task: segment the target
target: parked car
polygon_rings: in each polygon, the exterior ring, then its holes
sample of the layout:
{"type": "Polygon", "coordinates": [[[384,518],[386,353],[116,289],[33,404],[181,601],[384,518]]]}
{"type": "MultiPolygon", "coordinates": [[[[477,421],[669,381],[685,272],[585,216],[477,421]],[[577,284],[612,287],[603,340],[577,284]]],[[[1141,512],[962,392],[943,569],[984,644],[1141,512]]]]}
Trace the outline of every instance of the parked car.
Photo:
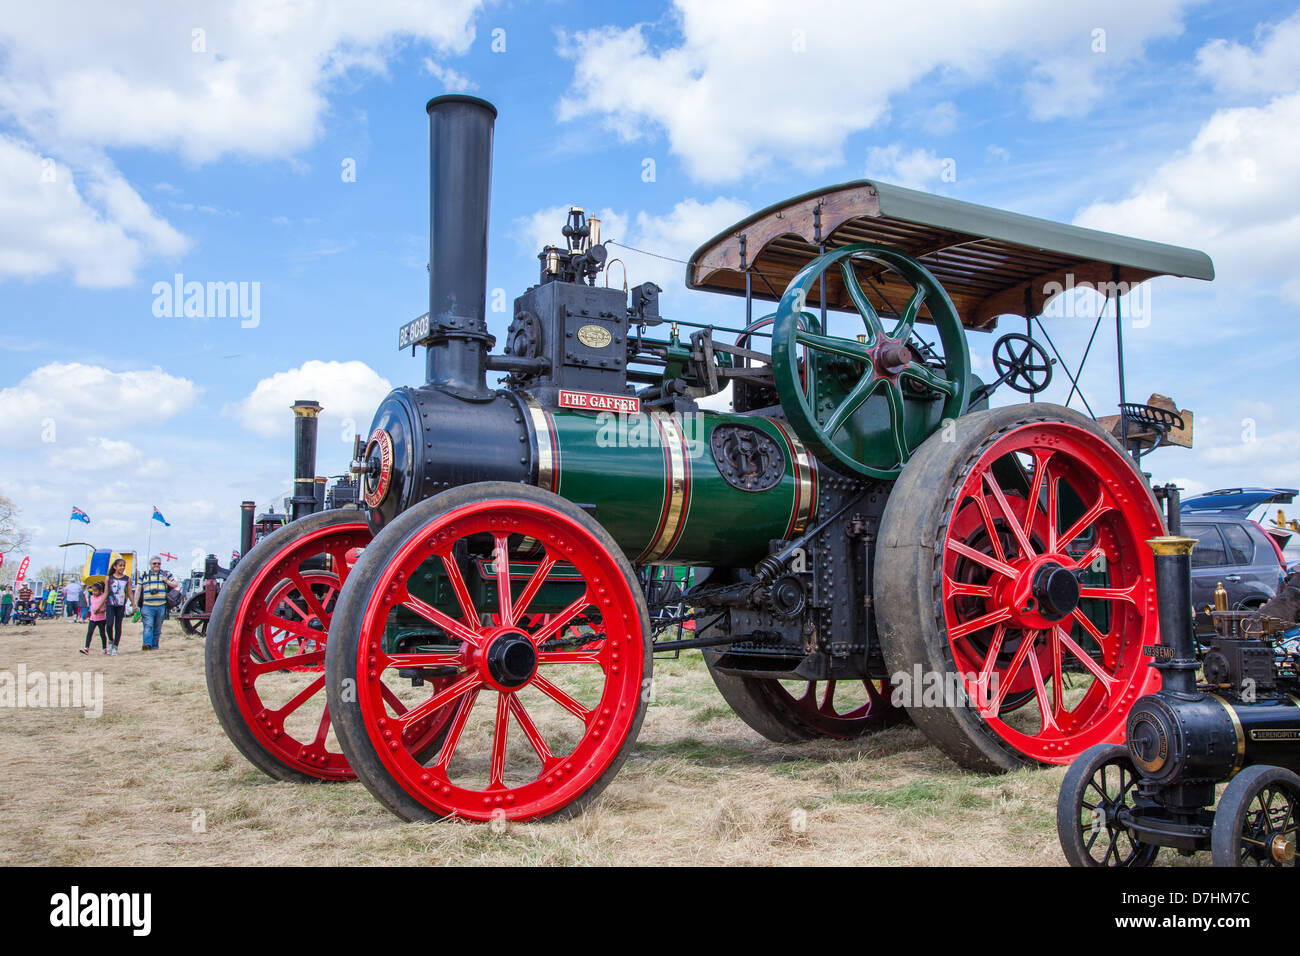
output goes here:
{"type": "Polygon", "coordinates": [[[1227,592],[1229,609],[1250,609],[1262,605],[1276,593],[1287,568],[1281,547],[1257,522],[1249,519],[1250,513],[1260,505],[1275,503],[1288,504],[1300,493],[1298,489],[1236,488],[1215,491],[1183,500],[1181,507],[1182,534],[1198,539],[1192,554],[1192,593],[1198,637],[1213,635],[1213,625],[1203,608],[1214,603],[1214,590],[1221,582],[1227,592]]]}

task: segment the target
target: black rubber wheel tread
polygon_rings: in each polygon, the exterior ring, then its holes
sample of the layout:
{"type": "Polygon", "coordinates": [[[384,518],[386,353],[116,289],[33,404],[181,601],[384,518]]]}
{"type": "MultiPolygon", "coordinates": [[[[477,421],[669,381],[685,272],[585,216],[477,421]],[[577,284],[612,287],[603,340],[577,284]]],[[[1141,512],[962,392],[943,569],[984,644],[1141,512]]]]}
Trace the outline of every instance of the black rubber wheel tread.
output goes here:
{"type": "Polygon", "coordinates": [[[287,542],[305,533],[335,526],[365,524],[364,518],[355,510],[330,510],[305,517],[289,523],[261,539],[249,553],[240,560],[220,589],[209,622],[209,635],[205,644],[205,670],[210,700],[218,720],[231,742],[253,765],[275,779],[291,782],[315,783],[328,782],[287,766],[261,744],[241,716],[233,690],[233,677],[228,666],[233,625],[243,593],[268,559],[277,554],[287,542]]]}
{"type": "MultiPolygon", "coordinates": [[[[1056,823],[1058,838],[1067,861],[1074,867],[1100,867],[1105,865],[1089,855],[1085,842],[1080,813],[1089,785],[1097,771],[1109,764],[1124,766],[1136,778],[1136,770],[1125,746],[1116,744],[1100,744],[1085,750],[1070,766],[1063,780],[1058,796],[1056,823]]],[[[1159,851],[1159,846],[1134,842],[1139,850],[1128,863],[1115,863],[1115,866],[1138,867],[1151,866],[1159,851]]]]}
{"type": "Polygon", "coordinates": [[[741,720],[766,739],[778,743],[803,743],[823,736],[798,721],[773,696],[772,686],[778,682],[770,679],[744,677],[719,672],[715,667],[715,661],[721,657],[722,652],[712,649],[703,649],[703,656],[710,675],[723,698],[741,720]]]}
{"type": "MultiPolygon", "coordinates": [[[[1217,867],[1239,867],[1243,865],[1240,858],[1240,838],[1245,822],[1246,815],[1255,796],[1268,786],[1279,784],[1291,790],[1292,804],[1300,804],[1300,777],[1292,771],[1278,766],[1261,764],[1247,767],[1234,776],[1224,791],[1216,809],[1211,834],[1211,848],[1212,864],[1217,867]]],[[[1300,866],[1300,853],[1292,864],[1300,866]]]]}
{"type": "MultiPolygon", "coordinates": [[[[532,486],[506,482],[480,482],[453,488],[416,504],[383,528],[360,557],[338,597],[326,649],[326,685],[327,699],[339,743],[356,775],[379,802],[402,819],[413,822],[434,822],[444,818],[406,792],[383,766],[366,731],[357,693],[343,694],[344,680],[356,685],[355,671],[361,626],[369,601],[375,597],[375,583],[394,555],[409,538],[437,516],[451,509],[489,499],[503,499],[546,504],[583,526],[601,542],[617,562],[637,604],[643,643],[643,682],[652,677],[652,657],[649,615],[642,588],[631,565],[611,535],[582,509],[555,494],[532,486]]],[[[612,782],[634,746],[651,696],[642,692],[628,736],[615,758],[596,780],[572,802],[545,816],[531,819],[562,820],[578,814],[612,782]]]]}
{"type": "MultiPolygon", "coordinates": [[[[1116,441],[1089,418],[1071,409],[1048,403],[1031,403],[999,407],[966,415],[932,434],[918,448],[891,491],[882,516],[874,569],[874,601],[883,654],[890,673],[910,674],[917,663],[926,672],[952,674],[956,669],[946,635],[940,592],[942,553],[935,544],[943,541],[961,481],[989,447],[1007,433],[1023,425],[1047,421],[1066,422],[1101,436],[1131,468],[1134,464],[1116,441]]],[[[910,716],[931,742],[961,766],[978,772],[1000,773],[1040,763],[1020,753],[996,734],[972,707],[919,707],[909,708],[910,716]]],[[[1148,487],[1146,494],[1156,515],[1161,513],[1148,487]]],[[[1135,466],[1133,471],[1146,486],[1135,466]]]]}

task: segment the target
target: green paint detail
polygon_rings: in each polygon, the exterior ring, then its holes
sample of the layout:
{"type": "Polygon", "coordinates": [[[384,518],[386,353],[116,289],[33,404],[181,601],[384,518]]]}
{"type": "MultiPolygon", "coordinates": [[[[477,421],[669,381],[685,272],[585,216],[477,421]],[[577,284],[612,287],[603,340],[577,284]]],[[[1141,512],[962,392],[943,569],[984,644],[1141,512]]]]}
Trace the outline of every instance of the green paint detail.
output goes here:
{"type": "MultiPolygon", "coordinates": [[[[768,553],[770,540],[784,539],[794,508],[797,483],[794,466],[776,424],[762,417],[705,412],[676,417],[689,449],[689,483],[679,541],[667,555],[648,563],[682,565],[733,565],[754,563],[768,553]],[[708,443],[713,428],[723,424],[738,424],[758,429],[774,441],[786,459],[782,481],[766,492],[747,492],[731,487],[718,471],[708,443]]],[[[656,540],[667,495],[668,461],[658,429],[647,414],[622,415],[561,410],[552,412],[558,455],[559,495],[582,506],[594,506],[593,515],[610,533],[630,560],[637,562],[656,540]]]]}
{"type": "Polygon", "coordinates": [[[773,330],[773,370],[782,406],[796,432],[819,458],[847,474],[887,480],[898,477],[913,450],[946,419],[956,419],[967,412],[970,383],[970,360],[965,333],[952,302],[937,279],[914,259],[890,247],[869,243],[855,243],[818,257],[793,278],[780,301],[773,330]],[[807,307],[817,300],[817,281],[826,270],[838,265],[864,326],[863,341],[841,338],[798,327],[814,317],[807,307]],[[879,347],[893,343],[907,344],[922,307],[928,307],[942,343],[946,366],[943,376],[921,363],[907,362],[896,379],[877,372],[872,356],[879,347]],[[887,330],[857,280],[848,260],[865,257],[888,267],[912,284],[914,293],[891,328],[887,330]],[[800,353],[810,356],[806,368],[800,368],[800,353]]]}

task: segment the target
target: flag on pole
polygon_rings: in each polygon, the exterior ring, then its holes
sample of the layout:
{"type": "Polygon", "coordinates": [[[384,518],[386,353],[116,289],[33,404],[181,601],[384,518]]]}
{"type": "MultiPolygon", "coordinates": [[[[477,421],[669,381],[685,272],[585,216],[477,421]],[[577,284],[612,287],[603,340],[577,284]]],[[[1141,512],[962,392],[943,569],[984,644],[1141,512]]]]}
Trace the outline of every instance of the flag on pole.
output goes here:
{"type": "Polygon", "coordinates": [[[152,520],[158,521],[162,523],[166,526],[170,527],[170,523],[166,521],[166,520],[159,510],[154,505],[153,511],[152,520]]]}
{"type": "Polygon", "coordinates": [[[81,509],[74,506],[71,513],[69,520],[77,520],[87,524],[90,524],[90,519],[87,513],[81,509]]]}
{"type": "Polygon", "coordinates": [[[240,554],[238,550],[232,550],[231,557],[231,561],[238,561],[240,558],[240,554]]]}
{"type": "Polygon", "coordinates": [[[19,566],[15,579],[15,583],[22,582],[25,578],[29,563],[29,557],[24,557],[19,566]]]}
{"type": "Polygon", "coordinates": [[[164,551],[160,553],[160,557],[165,560],[169,562],[176,560],[176,555],[164,551]]]}

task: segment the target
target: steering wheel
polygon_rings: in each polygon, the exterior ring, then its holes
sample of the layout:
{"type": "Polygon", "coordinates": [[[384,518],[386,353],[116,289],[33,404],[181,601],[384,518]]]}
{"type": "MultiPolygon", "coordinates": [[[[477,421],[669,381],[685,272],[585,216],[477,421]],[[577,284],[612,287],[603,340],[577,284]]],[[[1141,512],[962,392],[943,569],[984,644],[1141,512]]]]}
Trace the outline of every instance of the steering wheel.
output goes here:
{"type": "Polygon", "coordinates": [[[1052,367],[1053,363],[1043,348],[1029,336],[1019,333],[1006,333],[996,341],[993,348],[992,361],[1002,383],[1023,394],[1034,394],[1047,388],[1051,381],[1053,372],[1052,367]]]}
{"type": "Polygon", "coordinates": [[[913,451],[945,418],[958,419],[967,410],[970,364],[964,329],[952,302],[937,279],[914,259],[897,249],[873,243],[853,243],[818,257],[794,276],[781,298],[773,329],[772,368],[782,407],[796,433],[820,459],[848,474],[880,479],[897,478],[913,451]],[[838,267],[845,290],[865,328],[855,339],[835,337],[821,330],[815,314],[807,309],[820,278],[833,267],[838,267]],[[886,268],[913,289],[893,328],[888,331],[859,283],[853,267],[855,260],[886,268]],[[909,341],[923,305],[938,330],[944,353],[942,366],[927,364],[909,341]]]}

